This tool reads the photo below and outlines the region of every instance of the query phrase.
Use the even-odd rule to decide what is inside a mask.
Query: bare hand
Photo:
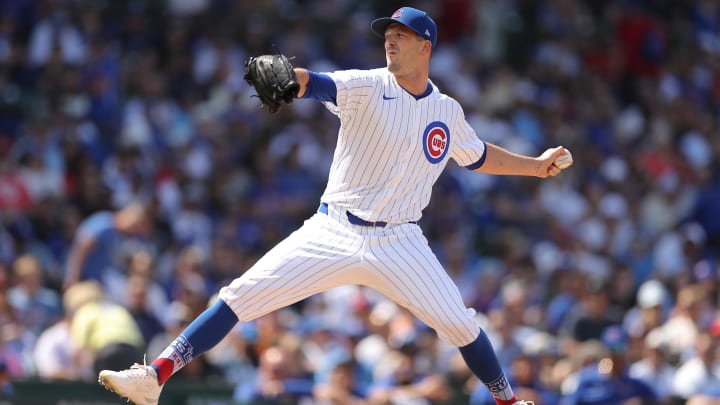
[[[565,148],[562,146],[558,146],[554,148],[549,148],[543,152],[540,156],[535,159],[538,161],[537,176],[543,178],[555,176],[563,170],[554,165],[554,161],[561,155],[565,153]]]

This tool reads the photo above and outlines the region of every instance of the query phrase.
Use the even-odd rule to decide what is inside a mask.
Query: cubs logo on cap
[[[437,28],[435,22],[426,12],[410,7],[403,7],[395,11],[390,17],[378,18],[371,23],[371,30],[381,37],[384,37],[387,26],[392,23],[399,23],[404,25],[411,29],[425,39],[431,41],[433,49],[435,48],[437,40]]]
[[[446,155],[450,145],[450,132],[448,128],[444,123],[437,121],[429,123],[423,134],[423,147],[425,155],[429,162],[433,164],[436,164],[442,161]]]

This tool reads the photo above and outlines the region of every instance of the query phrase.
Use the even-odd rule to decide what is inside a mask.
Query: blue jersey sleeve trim
[[[482,141],[484,146],[484,151],[482,157],[476,162],[470,165],[464,167],[470,170],[475,170],[479,168],[484,164],[487,154],[487,147],[484,141]]]
[[[309,98],[325,102],[331,102],[337,106],[337,88],[335,83],[329,75],[308,70],[309,76],[309,80],[304,94],[302,98]]]

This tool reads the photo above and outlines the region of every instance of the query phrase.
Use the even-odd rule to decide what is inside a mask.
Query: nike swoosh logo
[[[383,95],[383,100],[390,100],[398,98],[396,97],[398,96],[394,97],[388,97],[385,95]]]

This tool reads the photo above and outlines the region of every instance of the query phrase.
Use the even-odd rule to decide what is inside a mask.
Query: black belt
[[[373,222],[364,220],[360,218],[348,211],[346,211],[347,218],[350,223],[355,225],[371,227],[377,227],[384,228],[388,223],[384,221],[377,221]],[[323,202],[320,205],[318,212],[328,215],[328,204]],[[416,221],[412,221],[408,223],[414,223],[415,225]]]

